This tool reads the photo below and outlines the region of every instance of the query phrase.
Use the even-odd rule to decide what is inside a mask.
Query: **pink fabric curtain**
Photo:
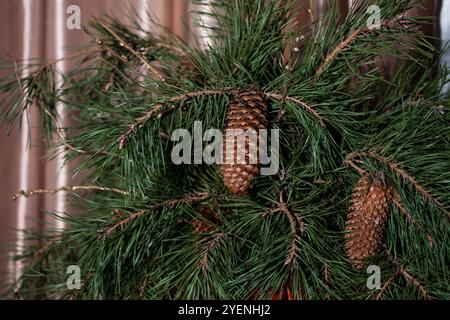
[[[0,0],[0,56],[8,55],[18,60],[33,58],[40,58],[44,61],[61,57],[90,40],[82,30],[70,30],[66,27],[67,9],[70,5],[79,5],[81,17],[81,25],[87,24],[91,16],[98,16],[104,13],[113,14],[126,21],[126,6],[134,6],[144,17],[147,10],[163,24],[173,30],[182,38],[186,38],[187,34],[184,29],[184,22],[189,23],[188,12],[190,8],[189,0],[34,0]],[[38,221],[44,218],[42,210],[53,210],[62,211],[66,209],[64,199],[66,195],[62,193],[51,195],[22,198],[12,202],[12,195],[19,190],[49,187],[54,188],[75,183],[70,174],[70,168],[61,166],[61,158],[50,162],[44,161],[45,151],[42,145],[39,124],[39,117],[36,110],[31,109],[27,116],[29,125],[25,119],[21,128],[14,131],[11,136],[6,137],[6,127],[0,127],[0,286],[12,279],[7,277],[20,275],[21,266],[10,258],[12,250],[20,252],[23,242],[23,237],[16,229],[43,228]],[[298,23],[294,27],[300,33],[306,33],[312,22],[318,22],[326,0],[297,0],[299,12]],[[434,15],[437,1],[429,0],[424,9],[417,9],[415,13]],[[340,0],[342,20],[353,0]],[[64,72],[70,69],[70,61],[63,61],[57,67]],[[49,224],[60,228],[65,227],[58,221],[51,221],[47,218]],[[67,121],[67,116],[60,105],[62,119]],[[15,243],[15,248],[6,248],[8,243]],[[434,32],[433,27],[424,30],[430,34]],[[33,138],[28,141],[28,135]]]
[[[80,9],[81,26],[86,25],[91,17],[107,13],[114,15],[126,22],[126,7],[134,6],[142,17],[145,29],[145,19],[147,10],[164,25],[176,32],[182,38],[186,37],[184,22],[189,23],[189,2],[184,0],[68,0],[0,0],[0,57],[8,55],[17,60],[39,58],[45,61],[62,57],[81,45],[85,45],[91,39],[80,29],[69,30],[66,25],[66,20],[73,12],[65,12],[70,5],[77,5]],[[14,249],[19,253],[23,244],[23,235],[15,230],[45,227],[38,222],[44,218],[43,210],[65,211],[66,207],[64,193],[12,200],[12,195],[19,190],[49,187],[53,188],[74,183],[69,168],[63,167],[61,157],[47,163],[43,158],[47,151],[42,147],[41,133],[39,127],[39,116],[36,110],[31,109],[20,128],[16,128],[8,138],[6,134],[6,126],[0,127],[0,286],[20,274],[21,265],[10,259]],[[56,66],[64,72],[70,69],[71,61],[63,61]],[[62,228],[61,221],[52,221],[46,218],[50,226]],[[59,106],[63,121],[69,120],[63,110],[64,106]],[[16,248],[6,247],[15,242]]]

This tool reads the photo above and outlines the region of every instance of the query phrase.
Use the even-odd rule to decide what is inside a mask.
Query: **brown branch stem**
[[[380,300],[384,291],[386,291],[389,286],[394,280],[398,275],[399,273],[397,272],[392,276],[385,282],[376,296],[375,300]]]
[[[122,134],[119,138],[119,150],[122,149],[126,140],[134,131],[145,123],[150,119],[154,117],[161,117],[165,110],[163,110],[165,106],[184,100],[195,97],[221,94],[228,93],[232,93],[237,92],[237,88],[223,88],[219,89],[209,89],[191,92],[173,97],[165,101],[158,103],[154,105],[143,115],[135,120],[133,124],[129,126],[125,133]],[[171,111],[175,109],[172,105]]]
[[[359,37],[370,33],[378,30],[378,28],[364,27],[353,31],[342,41],[329,53],[317,69],[315,75],[316,79],[327,67],[340,53],[344,50],[355,40]],[[393,21],[387,20],[381,23],[381,27],[390,27],[393,25]]]
[[[195,194],[182,198],[171,199],[160,202],[148,207],[148,208],[137,211],[127,216],[121,220],[115,223],[109,227],[101,233],[102,238],[104,239],[108,237],[112,234],[118,229],[144,215],[149,211],[156,210],[165,207],[172,207],[182,203],[187,204],[198,202],[204,200],[209,197],[209,193],[195,193]]]
[[[72,192],[80,190],[91,190],[108,191],[118,193],[124,195],[128,195],[128,192],[119,189],[90,185],[76,185],[74,186],[64,186],[54,189],[38,189],[22,190],[17,193],[13,195],[13,200],[17,200],[20,196],[27,197],[33,196],[39,194],[54,194],[59,192],[63,192],[67,191]]]
[[[265,92],[264,94],[269,98],[275,99],[278,100],[291,102],[296,104],[300,106],[309,112],[313,115],[318,119],[321,126],[324,127],[325,125],[323,116],[311,106],[309,104],[298,98],[293,97],[289,96],[285,96],[284,94],[280,94],[269,92]]]
[[[419,280],[418,280],[408,272],[406,271],[405,267],[401,264],[386,250],[386,254],[387,254],[389,260],[397,267],[398,273],[398,274],[402,275],[405,280],[413,286],[420,291],[423,297],[428,300],[431,300],[431,297],[427,289],[421,284]]]
[[[159,118],[163,116],[163,114],[168,113],[177,109],[171,104],[184,100],[196,97],[205,96],[224,94],[237,94],[240,89],[231,87],[225,87],[218,89],[208,89],[190,92],[169,98],[165,101],[160,102],[154,105],[146,112],[141,116],[135,119],[133,123],[128,128],[118,139],[119,145],[119,150],[121,150],[129,136],[137,129],[143,125],[152,118]],[[286,99],[285,100],[296,104],[304,108],[318,119],[321,125],[324,126],[324,120],[321,114],[314,109],[308,104],[300,99],[283,95],[283,94],[268,92],[262,93],[269,98],[280,100]],[[170,106],[169,110],[164,110],[166,106]]]
[[[102,52],[104,50],[97,48],[90,48],[88,49],[87,49],[72,53],[57,59],[52,60],[42,66],[41,70],[45,68],[60,62],[76,58],[83,55],[89,54]]]
[[[209,269],[209,255],[223,238],[226,234],[222,232],[217,232],[209,238],[208,239],[207,244],[202,252],[201,257],[199,261],[199,267],[204,271],[208,271]]]
[[[393,202],[393,203],[404,216],[406,217],[407,221],[415,225],[418,229],[422,231],[426,231],[426,232],[428,240],[430,247],[432,247],[434,242],[434,240],[430,232],[426,230],[424,226],[417,222],[413,216],[405,209],[401,201],[401,198],[398,192],[394,191]]]

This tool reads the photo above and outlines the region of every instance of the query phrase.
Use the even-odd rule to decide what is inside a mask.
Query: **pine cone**
[[[383,173],[378,173],[375,175],[366,175],[359,180],[354,190],[352,197],[350,211],[348,215],[346,230],[349,232],[345,235],[347,255],[355,268],[364,268],[366,265],[365,260],[373,256],[379,248],[383,237],[385,227],[389,212],[389,205],[392,200],[392,186]]]
[[[224,128],[223,152],[222,159],[221,172],[223,177],[224,183],[233,194],[240,195],[244,195],[252,187],[252,183],[254,179],[259,172],[259,162],[260,162],[258,149],[259,129],[263,129],[267,128],[268,122],[267,118],[268,104],[259,90],[254,86],[249,86],[239,92],[239,93],[229,105],[226,117],[226,124]],[[238,131],[243,130],[244,134],[249,129],[255,129],[256,136],[251,139],[247,134],[244,138],[244,150],[238,149],[238,142],[239,140]],[[249,150],[257,150],[256,154],[250,154]],[[230,143],[227,143],[227,137],[230,137]]]
[[[196,220],[192,222],[192,234],[195,235],[199,235],[205,233],[212,233],[215,229],[213,225],[211,225],[213,224],[220,225],[222,224],[220,218],[211,208],[207,206],[204,206],[200,209],[199,214],[208,221],[210,221],[212,224],[210,224],[208,224],[201,220]]]

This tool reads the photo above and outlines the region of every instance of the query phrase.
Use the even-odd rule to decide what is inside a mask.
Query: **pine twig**
[[[190,92],[169,98],[166,101],[160,102],[154,105],[146,112],[141,116],[135,119],[133,123],[128,128],[118,139],[119,150],[122,149],[126,141],[132,133],[152,118],[161,118],[164,114],[175,110],[177,108],[172,104],[174,103],[196,97],[224,94],[236,94],[239,90],[238,88],[228,87],[216,89],[208,89]],[[284,97],[284,95],[270,92],[265,92],[263,93],[266,97],[281,100],[289,101],[301,106],[314,115],[320,122],[321,126],[325,125],[322,115],[305,102],[300,99],[288,96]],[[164,108],[169,105],[170,106],[169,110],[164,110]]]
[[[72,145],[66,141],[64,134],[64,130],[61,126],[58,120],[51,113],[46,107],[42,107],[44,111],[50,118],[54,123],[56,127],[56,132],[58,136],[59,140],[65,147],[74,152],[81,154],[98,154],[109,155],[116,156],[106,151],[88,151],[77,148]]]
[[[380,300],[384,291],[386,291],[389,286],[395,279],[398,276],[399,272],[397,272],[392,276],[384,283],[382,287],[378,293],[375,298],[376,300]]]
[[[199,266],[203,271],[207,271],[210,270],[209,263],[209,257],[211,253],[219,243],[224,237],[226,234],[222,232],[217,232],[214,234],[209,238],[208,239],[207,244],[202,252],[201,257],[199,261]]]
[[[156,210],[165,207],[173,207],[179,204],[190,204],[196,202],[202,201],[209,197],[209,193],[198,193],[182,198],[178,198],[166,200],[148,207],[149,208],[139,210],[127,216],[101,232],[101,238],[105,239],[112,235],[116,230],[144,215],[149,211]]]
[[[283,213],[285,214],[289,221],[291,232],[291,243],[289,251],[284,264],[288,266],[292,269],[295,267],[296,259],[298,252],[299,248],[298,244],[299,240],[299,237],[297,233],[297,224],[296,219],[292,213],[290,212],[285,204],[281,204],[279,210]]]
[[[105,23],[101,20],[100,19],[96,19],[97,22],[105,29],[118,41],[120,45],[124,47],[140,60],[146,67],[149,71],[153,73],[158,77],[160,81],[164,82],[165,78],[160,71],[158,71],[155,67],[150,64],[148,60],[144,57],[142,53],[138,52],[135,50],[123,39],[113,30]]]
[[[388,258],[397,268],[398,274],[402,275],[404,279],[414,287],[420,291],[422,295],[425,299],[430,300],[432,299],[427,289],[421,284],[419,280],[418,280],[408,272],[406,270],[403,265],[401,265],[386,249],[386,253],[388,257]]]
[[[277,208],[267,210],[262,214],[263,219],[269,214],[280,212],[284,214],[287,218],[289,222],[290,226],[291,238],[291,242],[286,259],[284,265],[290,266],[291,269],[295,268],[296,258],[298,254],[299,246],[299,241],[300,237],[297,232],[299,229],[302,236],[306,229],[305,225],[300,217],[290,211],[285,201],[285,195],[284,182],[286,178],[286,173],[283,169],[280,174],[280,185],[279,200]]]
[[[13,195],[13,200],[17,200],[20,196],[27,197],[33,196],[39,194],[55,194],[55,193],[68,191],[73,192],[79,190],[92,190],[109,191],[117,193],[124,195],[128,195],[128,192],[120,189],[104,187],[92,185],[76,185],[72,186],[64,186],[54,189],[38,189],[22,190]]]
[[[82,29],[91,39],[95,41],[95,43],[101,47],[105,51],[109,52],[112,55],[110,56],[114,56],[121,61],[125,63],[127,63],[129,62],[126,56],[123,56],[121,55],[112,48],[111,47],[106,45],[104,41],[100,38],[96,38],[95,36],[91,34],[87,26],[85,24],[82,28]]]
[[[368,26],[361,28],[353,31],[342,41],[329,53],[317,69],[315,75],[316,79],[327,67],[334,59],[354,41],[361,36],[365,35],[378,30],[377,28],[370,29]],[[388,28],[393,26],[393,20],[387,20],[381,23],[381,27]]]
[[[16,60],[12,58],[13,63],[14,65],[16,78],[20,89],[25,99],[26,99],[32,104],[34,104],[43,110],[48,117],[52,120],[55,125],[57,134],[60,142],[68,149],[77,153],[82,154],[92,154],[97,152],[91,151],[87,151],[79,149],[73,146],[66,141],[63,133],[64,131],[59,122],[53,114],[44,106],[39,103],[36,98],[32,100],[27,93],[24,87],[20,78],[19,72]],[[84,55],[95,53],[103,52],[103,49],[93,48],[83,50],[69,54],[60,58],[52,60],[44,64],[40,68],[30,74],[34,75],[38,74],[43,71],[47,68],[56,64],[63,61],[72,59],[77,58]],[[98,153],[111,155],[110,153],[102,151]]]
[[[120,229],[125,225],[130,223],[131,222],[144,215],[147,211],[146,209],[142,209],[133,213],[125,218],[114,224],[110,227],[103,231],[102,229],[101,234],[101,239],[105,239],[112,235],[117,229],[121,228]]]
[[[70,150],[80,154],[92,154],[97,152],[91,151],[87,151],[79,149],[73,146],[66,141],[63,133],[64,131],[59,122],[54,115],[50,112],[46,106],[42,106],[36,99],[31,99],[27,93],[24,87],[20,78],[17,62],[14,58],[11,58],[13,62],[15,70],[15,75],[20,89],[25,99],[29,101],[32,104],[34,104],[43,110],[48,117],[52,120],[56,128],[56,132],[58,136],[59,140],[64,146]],[[62,61],[78,57],[78,56],[87,54],[88,53],[99,52],[99,49],[88,49],[57,59],[47,63],[34,73],[38,73],[46,68],[61,61]],[[109,153],[102,151],[101,150],[100,154],[109,154]]]
[[[345,164],[349,165],[356,171],[361,175],[364,176],[368,174],[367,171],[361,168],[354,163],[354,159],[353,161],[350,157],[346,157],[346,159],[344,161]]]
[[[289,51],[288,55],[287,60],[288,61],[285,67],[286,69],[285,75],[286,79],[284,84],[283,85],[283,96],[281,100],[281,104],[278,113],[277,118],[278,122],[281,122],[285,112],[285,104],[288,93],[288,91],[292,81],[292,70],[297,60],[299,49],[298,47],[295,47],[290,50]],[[295,61],[292,61],[294,57]]]
[[[370,151],[358,151],[352,152],[346,156],[346,161],[352,161],[357,158],[366,157],[375,159],[386,165],[389,169],[402,178],[407,181],[414,186],[419,193],[420,193],[428,200],[435,203],[438,206],[450,217],[450,213],[445,205],[437,199],[425,188],[402,168],[401,169],[400,165],[393,161],[388,158],[381,156],[377,154],[373,151],[369,150]]]
[[[426,231],[427,232],[426,233],[430,247],[432,247],[434,242],[433,238],[430,232],[427,231],[426,230],[424,226],[417,222],[413,216],[405,209],[401,201],[400,194],[394,190],[393,203],[404,216],[405,214],[406,220],[415,225],[418,229],[422,231]]]
[[[418,280],[405,270],[403,266],[399,266],[399,272],[405,279],[407,281],[413,286],[420,291],[423,297],[428,300],[431,300],[431,297],[428,291]]]
[[[270,98],[278,100],[291,102],[296,104],[302,107],[313,115],[317,118],[321,126],[324,127],[325,125],[323,116],[311,106],[302,100],[301,99],[289,96],[285,96],[284,94],[281,94],[269,92],[265,92],[264,95]]]
[[[172,104],[177,102],[195,97],[203,96],[214,95],[237,92],[237,88],[230,88],[226,88],[216,89],[208,89],[186,93],[170,98],[166,101],[158,103],[154,105],[143,115],[135,120],[134,123],[129,126],[125,133],[124,133],[118,138],[119,144],[119,150],[122,149],[127,138],[138,128],[143,125],[149,120],[154,117],[161,117],[164,112],[163,108],[168,105],[172,105]],[[172,106],[171,110],[174,110],[176,108]]]
[[[54,65],[60,62],[77,58],[84,55],[103,52],[103,50],[98,48],[88,48],[90,49],[81,50],[67,55],[57,59],[52,60],[43,65],[40,70],[44,69],[52,65]]]

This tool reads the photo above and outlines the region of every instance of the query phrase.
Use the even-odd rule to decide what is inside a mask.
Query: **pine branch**
[[[281,104],[278,112],[277,119],[280,124],[285,112],[285,104],[289,89],[290,86],[292,82],[292,70],[294,67],[298,59],[299,48],[295,47],[291,49],[288,44],[287,50],[288,49],[289,50],[287,54],[287,63],[285,67],[286,70],[285,75],[285,82],[283,85],[283,95],[281,100]]]
[[[86,25],[85,24],[82,28],[82,29],[91,39],[95,41],[95,43],[103,49],[102,51],[106,51],[108,52],[119,60],[125,63],[129,63],[129,61],[127,57],[120,54],[112,48],[110,46],[106,45],[104,40],[100,38],[96,37],[91,33]]]
[[[398,270],[398,274],[402,275],[404,279],[414,287],[419,290],[424,298],[431,301],[431,297],[428,290],[414,277],[408,272],[406,270],[402,264],[401,264],[386,250],[387,255],[390,261],[396,266]]]
[[[224,94],[238,94],[239,88],[226,87],[218,89],[208,89],[190,92],[176,96],[152,106],[144,115],[136,119],[119,138],[119,151],[123,148],[126,140],[140,127],[153,118],[160,118],[164,114],[175,110],[177,108],[171,104],[196,97],[205,96]],[[273,93],[269,92],[265,92],[264,95],[270,98],[289,101],[301,106],[314,115],[319,121],[322,127],[324,124],[323,118],[320,113],[315,110],[309,105],[300,99],[288,96],[286,97],[282,94]],[[164,110],[166,106],[170,106],[170,110]]]
[[[337,56],[359,37],[366,35],[379,30],[380,29],[374,28],[370,28],[366,26],[357,30],[352,31],[349,35],[332,50],[327,56],[317,69],[315,76],[317,78]],[[395,23],[391,20],[386,20],[381,23],[381,28],[391,28]]]
[[[401,201],[401,198],[398,192],[394,191],[393,202],[393,203],[398,209],[406,218],[409,222],[414,224],[418,229],[422,231],[426,231],[427,236],[430,247],[433,247],[434,240],[430,232],[425,230],[425,227],[418,223],[414,218],[404,207]]]
[[[162,73],[152,66],[143,55],[143,54],[134,50],[130,45],[113,30],[106,23],[99,19],[94,19],[117,40],[121,46],[125,47],[128,50],[135,56],[145,65],[148,70],[157,76],[159,80],[163,82],[166,81],[166,80]]]
[[[346,159],[344,161],[345,164],[349,165],[362,176],[364,176],[368,174],[366,170],[363,169],[355,164],[355,160],[356,162],[357,160],[352,159],[348,157],[346,157]]]
[[[94,53],[99,53],[103,52],[103,50],[98,48],[88,48],[90,49],[83,50],[69,54],[60,58],[53,60],[45,64],[42,68],[46,68],[47,67],[63,61],[69,60],[80,57],[81,56]]]
[[[399,272],[397,271],[394,275],[389,278],[383,285],[379,292],[376,296],[375,298],[376,300],[380,300],[384,291],[386,291],[389,286],[395,279],[398,276]]]
[[[356,151],[352,152],[346,156],[346,161],[353,161],[358,158],[364,157],[373,158],[383,163],[392,171],[413,185],[419,193],[420,193],[428,200],[435,203],[437,205],[450,217],[450,213],[445,205],[437,199],[425,188],[416,180],[409,174],[405,170],[400,167],[400,165],[386,157],[380,156],[373,151]]]
[[[302,219],[295,214],[290,211],[285,201],[285,192],[284,185],[286,177],[286,171],[282,169],[280,175],[279,173],[280,181],[279,202],[277,208],[270,209],[262,214],[262,217],[265,218],[269,214],[279,212],[283,213],[287,218],[289,222],[291,235],[291,241],[287,256],[284,265],[289,266],[291,270],[295,268],[297,258],[299,249],[299,241],[300,237],[297,232],[299,229],[302,236],[306,229]]]
[[[195,97],[223,94],[230,93],[236,93],[238,89],[234,88],[223,88],[219,89],[210,89],[195,91],[180,95],[170,98],[166,101],[162,102],[152,106],[144,115],[136,119],[132,125],[130,125],[126,132],[119,137],[119,150],[122,149],[126,140],[136,129],[143,125],[149,120],[155,117],[160,118],[165,111],[162,109],[168,105],[172,106],[170,111],[175,110],[175,108],[172,104],[180,101],[189,99]]]
[[[214,234],[209,238],[208,239],[207,244],[201,255],[201,257],[199,261],[199,267],[205,272],[209,270],[210,270],[209,261],[209,257],[211,253],[216,247],[226,234],[222,232],[217,232]]]
[[[324,274],[324,279],[326,284],[330,284],[331,282],[331,274],[329,268],[328,263],[325,262],[324,267],[323,276]]]
[[[292,269],[294,269],[296,264],[296,259],[298,255],[299,246],[298,245],[299,240],[299,236],[297,233],[297,224],[296,219],[292,213],[290,212],[285,204],[280,204],[280,206],[279,211],[285,214],[288,219],[290,225],[291,233],[291,242],[289,251],[284,264],[288,266]]]
[[[122,228],[126,225],[140,217],[144,215],[149,211],[157,210],[166,207],[173,207],[179,204],[190,204],[201,201],[207,199],[210,195],[207,193],[194,193],[196,194],[182,198],[169,199],[153,205],[145,209],[140,210],[127,216],[106,229],[101,231],[101,238],[105,239],[112,235],[117,229]]]
[[[312,114],[316,118],[319,120],[321,126],[323,127],[325,126],[323,117],[321,114],[308,104],[302,100],[298,98],[287,96],[283,94],[279,94],[270,92],[266,92],[264,93],[267,97],[283,101],[288,101],[296,104],[302,107]]]
[[[79,190],[92,190],[109,191],[117,193],[124,195],[128,195],[128,192],[120,189],[104,187],[92,185],[78,185],[74,186],[64,186],[54,189],[38,189],[22,190],[17,193],[13,195],[13,200],[17,200],[20,196],[27,197],[33,196],[39,194],[54,194],[60,192],[64,192],[68,191],[73,192]]]
[[[45,113],[53,122],[56,128],[57,135],[62,143],[69,149],[78,153],[88,153],[88,152],[78,149],[66,142],[63,134],[63,130],[60,125],[59,122],[46,107],[39,104],[36,98],[32,99],[26,92],[19,75],[18,65],[15,59],[12,59],[14,66],[16,79],[23,95],[25,99],[31,103],[36,105],[43,109]],[[48,65],[56,63],[64,59],[68,59],[71,57],[67,56],[60,59],[54,60],[55,61],[48,64]],[[73,56],[78,57],[80,54],[80,52]],[[82,50],[81,54],[85,54],[86,52]],[[47,67],[45,66],[40,69]]]

